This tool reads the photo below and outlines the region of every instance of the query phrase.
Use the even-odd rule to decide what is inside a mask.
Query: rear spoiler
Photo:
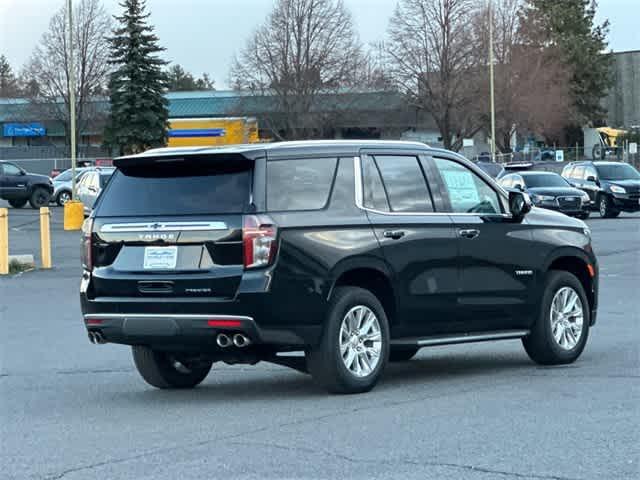
[[[242,153],[232,153],[228,152],[220,153],[190,153],[181,155],[177,152],[174,154],[163,154],[159,155],[149,154],[134,155],[121,157],[114,159],[113,163],[115,167],[122,169],[168,165],[178,167],[183,164],[186,168],[197,166],[210,165],[214,163],[234,164],[237,168],[250,167],[253,163],[256,157]]]
[[[503,166],[506,170],[513,169],[524,169],[531,168],[535,165],[531,162],[513,162],[509,163],[503,164]]]

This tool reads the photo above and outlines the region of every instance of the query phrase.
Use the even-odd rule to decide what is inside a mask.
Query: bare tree
[[[83,131],[94,121],[99,114],[91,100],[92,96],[105,93],[110,67],[108,62],[109,50],[105,37],[112,30],[112,19],[106,12],[99,0],[82,0],[74,7],[73,49],[76,86],[76,122],[78,133]],[[31,90],[31,99],[34,107],[63,124],[67,138],[70,138],[69,101],[69,66],[68,21],[65,8],[61,7],[51,18],[48,31],[44,33],[25,68],[24,77],[25,81],[37,87]]]
[[[439,128],[445,149],[459,149],[463,138],[473,136],[482,126],[482,111],[481,100],[487,94],[481,90],[481,76],[485,74],[481,67],[486,56],[481,53],[472,23],[478,10],[476,0],[400,0],[390,22],[389,29],[388,54],[390,58],[391,73],[400,90],[405,93],[413,106],[430,112]]]
[[[323,95],[353,84],[354,76],[362,60],[361,46],[355,33],[351,16],[341,0],[277,0],[265,23],[253,34],[234,62],[231,71],[231,82],[236,87],[266,97],[271,113],[264,118],[276,138],[299,138],[321,135],[327,120],[318,107],[318,99]]]
[[[516,131],[538,135],[552,141],[560,136],[563,128],[570,119],[569,71],[563,66],[560,53],[557,48],[542,44],[542,32],[536,33],[535,26],[527,24],[527,17],[522,14],[523,0],[494,0],[492,14],[494,37],[495,82],[496,100],[496,145],[503,152],[511,150],[511,140]],[[488,50],[488,10],[484,11],[478,18],[481,32],[479,34],[484,51]],[[531,39],[537,37],[541,40],[532,44]],[[485,122],[488,130],[488,117]]]

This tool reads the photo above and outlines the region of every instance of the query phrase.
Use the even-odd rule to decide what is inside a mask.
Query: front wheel
[[[71,200],[71,192],[64,190],[57,194],[56,201],[56,202],[59,206],[63,206]]]
[[[389,354],[389,330],[387,318],[384,309],[379,301],[370,291],[356,287],[337,287],[331,301],[323,335],[319,344],[307,351],[307,365],[314,380],[331,393],[362,393],[372,389],[380,377],[386,365]]]
[[[183,389],[195,387],[205,379],[212,367],[212,361],[197,358],[193,359],[182,358],[171,353],[155,351],[145,346],[132,346],[132,352],[135,365],[138,371],[145,381],[152,386],[162,389]]]
[[[545,365],[565,364],[574,362],[580,355],[585,347],[588,336],[590,321],[590,313],[588,300],[584,288],[578,279],[571,273],[564,271],[551,271],[547,276],[539,314],[530,334],[522,340],[525,349],[530,358],[537,363]]]
[[[602,218],[614,218],[618,216],[620,212],[614,208],[611,198],[607,195],[601,195],[599,198],[599,213]]]
[[[44,188],[36,187],[33,191],[30,197],[29,202],[32,208],[37,209],[48,205],[51,198],[51,194]]]

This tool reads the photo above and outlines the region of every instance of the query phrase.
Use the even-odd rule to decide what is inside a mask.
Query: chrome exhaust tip
[[[103,332],[98,331],[96,332],[94,332],[94,339],[96,344],[103,344],[107,343],[102,333]]]
[[[227,334],[221,333],[217,335],[216,342],[218,346],[222,348],[226,348],[232,345],[232,340]]]
[[[248,347],[246,346],[250,345],[251,341],[248,337],[243,334],[239,333],[236,333],[233,337],[233,343],[236,347],[241,348]]]

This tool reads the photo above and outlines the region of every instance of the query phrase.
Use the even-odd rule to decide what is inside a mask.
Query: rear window
[[[111,177],[96,213],[101,216],[189,215],[239,213],[246,211],[250,200],[251,190],[251,171],[245,162],[237,165],[213,162],[203,165],[160,164],[140,166],[118,170]]]
[[[273,160],[267,163],[267,207],[269,211],[315,210],[321,209],[326,206],[334,179],[337,165],[337,158],[315,158],[310,159]]]

